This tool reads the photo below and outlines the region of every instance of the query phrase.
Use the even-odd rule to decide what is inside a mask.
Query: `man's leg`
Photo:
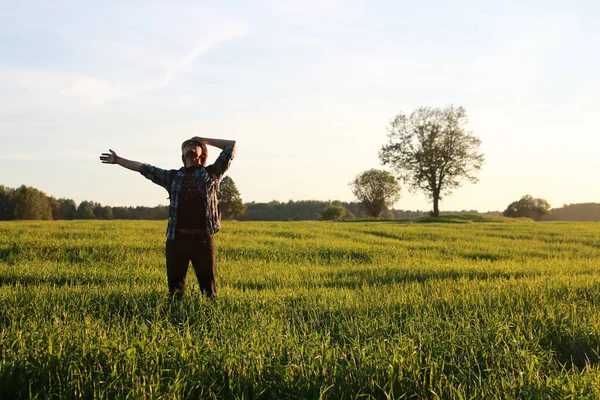
[[[212,297],[216,296],[216,260],[213,236],[209,234],[199,235],[194,237],[193,249],[190,249],[190,256],[198,281],[201,291],[207,295],[207,297]]]
[[[175,293],[182,294],[185,288],[186,276],[190,259],[183,245],[184,244],[182,240],[167,240],[166,245],[166,264],[168,283],[169,293],[173,294]]]

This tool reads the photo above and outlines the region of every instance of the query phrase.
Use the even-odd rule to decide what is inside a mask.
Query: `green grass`
[[[465,218],[462,223],[357,222],[351,223],[303,222],[226,222],[217,237],[219,297],[213,302],[201,296],[191,268],[185,297],[177,302],[167,296],[164,260],[164,222],[117,221],[29,222],[0,222],[0,398],[318,398],[340,399],[363,398],[557,398],[600,398],[600,223],[557,223],[507,222],[501,219],[481,221]]]

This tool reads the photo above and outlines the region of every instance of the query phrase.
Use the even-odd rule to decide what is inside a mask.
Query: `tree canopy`
[[[17,218],[16,208],[14,196],[14,189],[9,188],[4,186],[5,185],[0,185],[0,220],[13,220]]]
[[[227,219],[232,219],[244,213],[246,209],[243,203],[240,193],[231,177],[225,176],[221,181],[219,187],[219,207],[222,214],[222,218]]]
[[[540,221],[542,218],[550,213],[550,204],[544,199],[538,198],[534,198],[530,195],[525,195],[519,200],[511,203],[503,213],[504,217],[525,217],[530,218],[536,221]]]
[[[390,166],[397,175],[408,187],[410,191],[421,190],[432,197],[433,207],[432,217],[439,217],[439,202],[443,195],[450,195],[452,190],[461,186],[464,179],[473,183],[478,181],[476,174],[481,168],[485,157],[478,151],[481,141],[465,128],[468,121],[465,108],[450,106],[443,109],[427,107],[418,108],[408,116],[401,113],[396,116],[388,128],[389,143],[380,149],[379,156],[383,165]]]
[[[375,169],[371,169],[363,172],[356,177],[350,184],[353,193],[363,205],[368,214],[372,217],[376,218],[385,210],[389,208],[400,199],[400,185],[390,172]]]
[[[94,203],[90,201],[84,200],[79,205],[77,209],[77,218],[80,219],[93,219],[97,218],[95,214],[94,213]]]
[[[47,196],[42,192],[34,188],[23,185],[16,189],[15,189],[12,195],[16,206],[16,215],[17,219],[26,220],[52,220],[52,211]]]

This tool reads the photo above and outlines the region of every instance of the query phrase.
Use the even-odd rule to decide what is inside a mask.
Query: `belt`
[[[192,229],[182,228],[178,228],[177,230],[176,228],[176,233],[179,233],[183,235],[190,235],[205,234],[206,232],[206,230],[200,229]]]

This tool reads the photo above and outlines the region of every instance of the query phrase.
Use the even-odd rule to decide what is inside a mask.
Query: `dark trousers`
[[[191,261],[196,274],[201,291],[209,297],[216,296],[216,262],[214,241],[212,235],[208,234],[195,234],[191,235],[178,235],[176,239],[166,241],[166,262],[169,292],[173,294],[176,293],[182,294],[184,290],[189,263]]]

